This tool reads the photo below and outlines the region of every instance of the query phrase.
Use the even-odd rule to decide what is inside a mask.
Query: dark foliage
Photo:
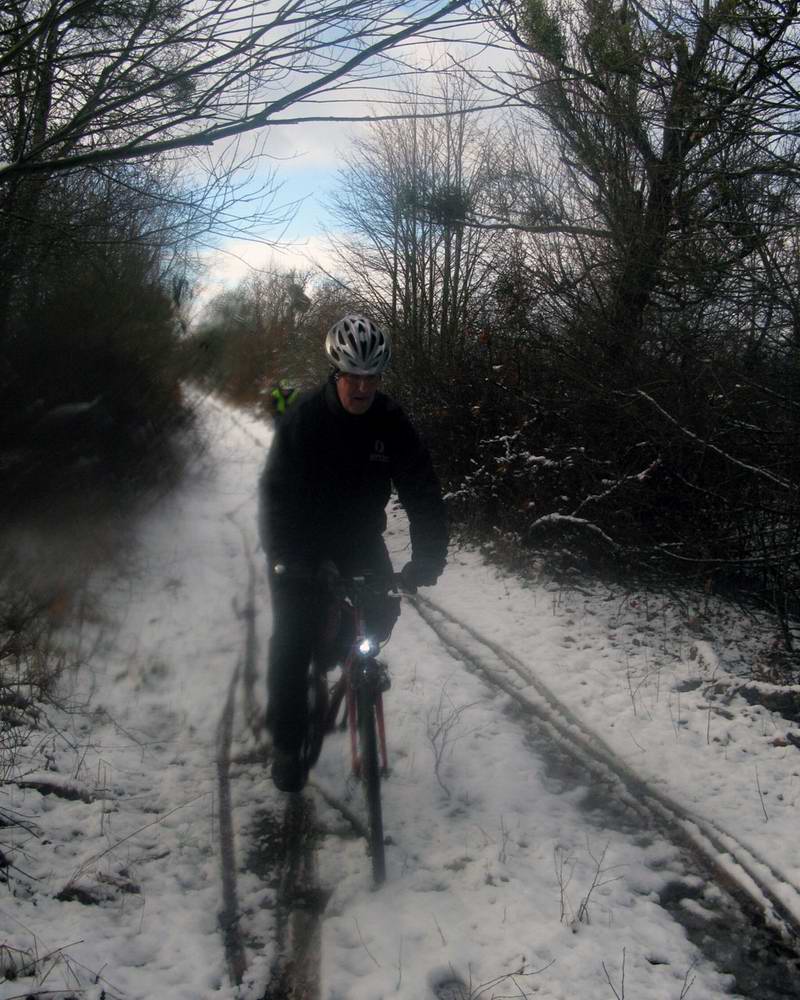
[[[125,169],[116,178],[83,176],[27,184],[26,217],[13,217],[0,250],[9,264],[0,279],[0,343],[3,349],[0,374],[0,470],[4,483],[2,502],[5,513],[25,507],[30,498],[107,479],[132,481],[151,451],[157,451],[166,433],[186,416],[179,388],[181,326],[169,275],[162,267],[166,235],[156,239],[153,231],[167,224],[158,178]],[[166,226],[171,239],[178,239],[180,228]]]

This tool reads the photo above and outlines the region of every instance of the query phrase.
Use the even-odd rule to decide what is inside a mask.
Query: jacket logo
[[[369,457],[370,462],[388,463],[390,461],[389,457],[385,453],[385,443],[379,439],[374,442],[373,450]]]

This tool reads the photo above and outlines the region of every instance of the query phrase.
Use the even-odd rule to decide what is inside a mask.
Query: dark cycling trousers
[[[331,598],[323,587],[312,582],[273,578],[271,582],[273,629],[270,639],[267,684],[267,721],[276,747],[292,753],[300,749],[305,729],[307,710],[307,677],[309,664],[328,616]],[[379,641],[388,638],[400,612],[399,597],[388,595],[364,607],[365,629]],[[354,569],[339,567],[343,573],[356,573]],[[381,564],[376,571],[386,570],[386,566]]]

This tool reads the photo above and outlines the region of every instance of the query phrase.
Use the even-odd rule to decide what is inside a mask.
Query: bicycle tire
[[[357,707],[360,753],[360,775],[364,790],[368,821],[368,845],[372,863],[373,879],[376,885],[384,883],[386,875],[381,793],[380,789],[381,773],[379,761],[374,702],[375,695],[366,684],[360,684],[357,694]]]

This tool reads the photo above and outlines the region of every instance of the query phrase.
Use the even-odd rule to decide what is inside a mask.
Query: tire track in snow
[[[253,554],[250,548],[246,531],[236,520],[236,510],[226,515],[239,532],[242,539],[242,548],[248,565],[248,580],[247,595],[244,607],[239,609],[234,598],[234,610],[238,618],[244,622],[245,630],[244,657],[241,679],[243,683],[243,706],[246,722],[257,743],[263,736],[265,721],[258,712],[255,688],[258,676],[257,662],[258,656],[258,642],[256,626],[257,619],[256,606],[256,569]]]
[[[218,728],[217,755],[221,875],[222,885],[223,907],[219,919],[231,981],[237,986],[241,985],[247,965],[244,948],[239,927],[239,906],[236,882],[236,860],[230,780],[231,746],[236,692],[239,681],[241,663],[234,672]]]
[[[321,921],[328,895],[319,887],[316,859],[317,823],[313,800],[307,795],[282,796],[275,800],[268,787],[269,778],[264,770],[265,807],[244,865],[266,883],[276,887],[274,951],[270,961],[271,973],[263,995],[264,1000],[319,1000]],[[238,695],[245,724],[258,743],[263,734],[263,720],[255,697],[258,651],[256,600],[257,572],[247,533],[237,521],[235,509],[226,516],[239,531],[248,568],[247,594],[243,608],[234,600],[234,609],[243,626],[243,653],[232,677],[218,729],[217,763],[218,767],[220,843],[223,907],[220,916],[230,977],[238,987],[244,981],[248,967],[247,954],[240,927],[242,915],[237,890],[236,833],[234,829],[230,764],[252,764],[262,769],[268,758],[261,749],[245,758],[231,757]],[[280,804],[286,803],[281,817]]]
[[[242,534],[243,549],[248,565],[248,586],[244,609],[238,609],[234,599],[234,610],[244,625],[245,632],[243,656],[233,673],[217,731],[217,762],[221,873],[223,906],[219,916],[230,977],[234,984],[241,985],[247,966],[246,954],[239,926],[240,912],[236,881],[236,857],[230,770],[236,699],[240,681],[244,681],[245,710],[252,702],[252,690],[256,673],[257,641],[255,626],[255,566],[247,542],[245,533],[235,520],[235,513],[228,513],[228,518]],[[254,720],[247,718],[252,728]]]
[[[600,737],[592,731],[537,678],[522,661],[427,598],[417,596],[414,602],[417,612],[451,652],[484,675],[493,686],[501,689],[537,720],[539,726],[564,752],[602,780],[617,787],[620,799],[638,814],[649,820],[656,818],[714,874],[752,918],[763,922],[780,941],[778,947],[796,949],[800,940],[800,890],[784,875],[718,825],[691,813],[667,795],[654,789],[628,767]]]
[[[319,885],[316,860],[316,842],[318,835],[315,806],[312,798],[304,794],[288,795],[281,828],[273,831],[273,878],[278,881],[276,908],[276,947],[270,979],[263,995],[263,1000],[319,1000],[321,953],[321,920],[329,895]]]

